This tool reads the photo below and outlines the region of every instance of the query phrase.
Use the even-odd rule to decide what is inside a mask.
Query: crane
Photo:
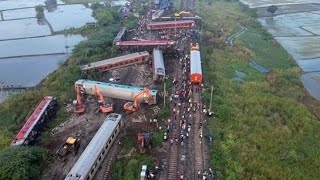
[[[103,113],[108,113],[113,112],[113,108],[112,104],[107,103],[104,98],[100,91],[100,89],[95,86],[94,89],[96,97],[98,98],[99,110],[100,111]]]
[[[137,110],[139,106],[139,100],[143,99],[143,101],[147,103],[151,100],[152,100],[153,97],[150,92],[148,88],[145,87],[141,92],[134,96],[134,102],[129,102],[125,103],[124,108],[127,111],[132,112]]]
[[[74,111],[76,113],[80,114],[84,112],[85,110],[85,106],[82,101],[82,96],[83,92],[82,91],[82,87],[80,85],[76,85],[76,87],[77,99],[73,101]]]

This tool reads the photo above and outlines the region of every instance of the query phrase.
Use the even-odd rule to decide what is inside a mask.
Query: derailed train
[[[43,124],[54,117],[57,111],[57,106],[58,106],[56,97],[51,96],[47,96],[42,99],[42,100],[38,105],[32,114],[31,114],[26,122],[14,139],[11,144],[11,146],[26,145],[31,144],[35,141],[37,137],[41,132],[43,128]]]
[[[67,175],[65,180],[91,180],[94,176],[103,161],[116,138],[120,132],[122,116],[119,114],[112,113],[106,118],[101,126],[86,148],[81,155],[77,161]]]
[[[163,55],[162,51],[158,48],[155,48],[153,51],[153,59],[152,63],[153,79],[155,81],[163,81],[165,77],[165,69]]]
[[[143,87],[139,87],[109,83],[102,82],[87,80],[81,79],[75,82],[75,86],[79,85],[83,87],[83,92],[86,94],[95,95],[95,91],[94,90],[95,86],[100,89],[102,95],[106,97],[130,101],[134,101],[134,97],[142,91],[143,91]],[[151,105],[152,104],[157,104],[158,100],[158,91],[156,90],[150,90],[150,92],[153,98],[152,99],[154,100],[147,102]]]
[[[202,83],[202,73],[201,62],[201,58],[199,49],[199,45],[197,44],[195,45],[191,44],[190,59],[190,82],[194,84],[198,84]]]

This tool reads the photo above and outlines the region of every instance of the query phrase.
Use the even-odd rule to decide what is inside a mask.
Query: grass
[[[112,179],[117,180],[123,180],[121,179],[130,180],[135,180],[140,178],[140,174],[142,166],[143,165],[147,165],[149,169],[151,165],[151,158],[150,156],[145,154],[143,155],[138,154],[134,154],[133,157],[129,158],[123,158],[116,160],[115,164],[113,165],[111,169]]]
[[[214,85],[213,107],[216,115],[215,119],[209,119],[208,133],[213,135],[214,143],[210,153],[211,161],[219,179],[317,179],[320,175],[318,168],[320,164],[320,143],[318,139],[320,135],[320,126],[319,121],[306,106],[310,105],[301,103],[301,99],[308,99],[311,104],[316,102],[304,90],[300,78],[300,69],[290,57],[256,21],[251,11],[234,2],[218,1],[203,1],[198,4],[198,11],[205,22],[201,48],[205,81],[208,86]],[[233,47],[226,46],[225,39],[240,28],[241,24],[248,27],[248,32],[240,36]],[[270,73],[266,75],[261,74],[247,65],[253,59],[259,64],[270,69]],[[234,79],[236,70],[246,73],[246,77],[244,83],[237,83]],[[209,89],[203,95],[205,102],[209,103]]]
[[[290,68],[295,66],[295,63],[283,48],[282,48],[278,46],[276,41],[272,39],[271,35],[265,33],[267,33],[264,29],[254,27],[253,28],[249,28],[247,32],[240,36],[241,41],[248,49],[252,50],[255,54],[253,58],[254,61],[263,66],[269,68],[276,68],[285,69]]]

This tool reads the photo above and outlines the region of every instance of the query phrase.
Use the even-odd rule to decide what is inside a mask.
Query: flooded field
[[[320,73],[320,58],[316,58],[316,59],[298,60],[299,67],[300,66],[304,72],[310,72],[319,71]]]
[[[312,96],[319,100],[320,100],[320,72],[313,72],[311,73],[307,73],[302,75],[301,78],[303,83],[305,87]]]
[[[11,39],[24,38],[40,36],[44,36],[49,35],[51,34],[50,29],[48,25],[39,25],[36,18],[33,18],[29,19],[12,20],[8,21],[0,21],[0,40],[7,40]]]
[[[320,36],[314,36],[310,37],[276,37],[276,39],[296,60],[307,59],[312,59],[320,57]]]
[[[46,5],[43,3],[47,0],[0,0],[0,10],[4,10],[13,9],[21,8],[34,7],[38,5]],[[60,4],[64,4],[61,0],[57,0],[57,3]]]
[[[263,7],[269,6],[273,4],[276,5],[281,5],[294,4],[298,4],[315,3],[319,3],[319,0],[241,0],[239,1],[245,4],[249,5],[250,8]]]
[[[47,10],[45,10],[45,16],[48,21],[51,25],[54,31],[58,31],[66,29],[71,28],[71,27],[78,28],[88,23],[92,22],[96,22],[96,21],[92,16],[92,10],[82,5],[64,5],[62,6],[58,6],[56,10],[52,12],[50,12]],[[69,18],[64,18],[67,17]]]
[[[26,18],[36,17],[36,13],[35,8],[29,8],[25,9],[18,9],[14,10],[2,11],[4,21],[5,20],[9,20],[13,19]]]
[[[36,38],[21,39],[17,40],[4,41],[0,41],[0,58],[4,58],[21,56],[44,55],[50,54],[71,53],[71,52],[76,44],[85,39],[85,38],[80,35],[65,36],[63,35],[54,35],[56,36],[51,36]],[[68,53],[66,46],[68,46]]]
[[[287,14],[276,16],[272,18],[269,17],[265,18],[260,18],[258,19],[264,27],[268,28],[267,29],[272,35],[277,36],[312,36],[319,33],[320,23],[320,14],[315,14],[311,12],[309,13],[297,13]]]
[[[309,12],[303,12],[279,15],[272,18],[268,17],[260,18],[258,19],[261,23],[275,38],[292,56],[297,62],[299,66],[300,66],[304,73],[301,78],[305,87],[310,94],[317,99],[320,100],[320,15],[319,11],[311,11]],[[299,9],[302,11],[306,11],[308,9]],[[264,1],[259,1],[260,4]],[[283,1],[277,1],[280,2],[285,2]],[[297,9],[296,4],[295,7]]]
[[[0,84],[4,83],[10,85],[25,87],[34,87],[39,83],[49,74],[59,67],[59,64],[65,62],[67,58],[78,43],[86,38],[79,35],[66,36],[62,34],[55,34],[55,32],[73,27],[78,28],[88,23],[97,22],[92,16],[92,10],[82,5],[77,4],[71,5],[65,5],[61,0],[51,3],[46,2],[46,0],[0,0]],[[35,5],[44,6],[45,19],[39,20],[36,17]],[[8,96],[17,92],[10,93],[8,92],[0,92],[0,103]]]
[[[37,85],[43,79],[49,74],[55,70],[61,63],[65,62],[67,55],[48,55],[44,56],[24,57],[18,58],[0,59],[0,82],[5,82],[3,83],[10,86],[12,85],[17,86],[19,85],[23,87],[32,87]]]

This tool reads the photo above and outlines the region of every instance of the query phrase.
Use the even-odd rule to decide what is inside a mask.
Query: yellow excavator
[[[66,141],[61,145],[57,151],[56,150],[55,156],[58,160],[63,162],[64,161],[66,160],[67,156],[71,151],[74,157],[77,153],[80,146],[80,137],[76,136],[77,137],[70,137],[72,136],[68,137]]]
[[[132,112],[138,110],[140,101],[142,100],[143,102],[148,103],[153,100],[153,98],[152,94],[151,94],[149,89],[145,87],[141,92],[134,96],[134,102],[129,102],[125,103],[124,108],[127,112]]]
[[[103,113],[108,113],[113,112],[113,108],[112,104],[107,103],[100,91],[100,89],[95,86],[94,89],[96,97],[98,98],[99,110],[100,111]]]
[[[175,17],[179,18],[182,17],[189,17],[193,15],[189,12],[185,11],[182,11],[178,13],[175,13]]]
[[[83,96],[82,87],[81,85],[76,85],[76,87],[77,99],[73,101],[74,111],[75,113],[80,114],[84,112],[85,110],[85,105],[84,105],[82,100],[83,100],[82,94]]]

